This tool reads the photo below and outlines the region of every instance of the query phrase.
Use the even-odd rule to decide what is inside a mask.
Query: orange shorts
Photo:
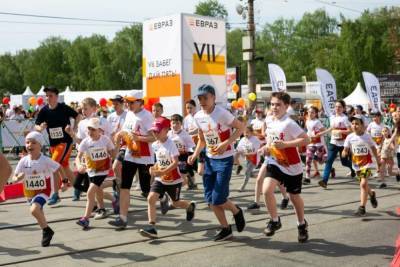
[[[72,150],[72,143],[61,143],[50,147],[51,158],[55,161],[61,164],[62,167],[69,167],[69,161]]]

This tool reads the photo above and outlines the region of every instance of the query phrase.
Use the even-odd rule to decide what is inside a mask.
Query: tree
[[[206,1],[201,1],[196,5],[195,10],[195,14],[225,19],[228,17],[228,13],[224,5],[220,4],[217,0],[204,0]]]

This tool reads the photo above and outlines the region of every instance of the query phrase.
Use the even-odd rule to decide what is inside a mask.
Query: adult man
[[[232,237],[232,231],[231,227],[228,223],[225,214],[225,209],[230,210],[233,214],[238,232],[242,232],[245,226],[245,221],[242,210],[236,205],[228,199],[229,193],[229,185],[233,164],[233,157],[234,151],[232,143],[240,136],[244,129],[244,124],[237,119],[230,113],[222,107],[216,105],[216,100],[215,89],[209,85],[202,85],[198,90],[198,98],[200,103],[201,109],[194,117],[199,133],[199,139],[194,154],[188,158],[188,163],[193,164],[203,148],[206,147],[205,169],[203,176],[203,180],[205,199],[217,218],[221,226],[221,230],[215,237],[214,241],[222,241]]]
[[[60,163],[62,167],[62,172],[64,178],[62,182],[65,184],[69,182],[73,184],[74,175],[69,166],[69,160],[72,149],[73,138],[66,132],[69,132],[71,127],[71,119],[75,119],[74,128],[74,133],[78,124],[81,119],[81,115],[71,108],[63,103],[58,103],[58,96],[59,92],[57,88],[50,86],[44,89],[46,96],[47,104],[39,112],[35,124],[35,129],[40,132],[46,129],[49,137],[50,145],[50,151],[52,155],[52,159]],[[61,200],[57,192],[54,192],[48,202],[48,205],[53,205]]]

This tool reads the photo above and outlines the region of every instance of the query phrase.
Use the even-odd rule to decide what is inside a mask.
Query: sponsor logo
[[[199,19],[190,18],[189,21],[189,25],[193,27],[207,28],[216,29],[218,28],[218,22],[214,21]]]
[[[169,27],[172,27],[173,25],[173,20],[171,19],[167,20],[165,20],[152,23],[149,25],[149,29],[150,31],[157,30]]]

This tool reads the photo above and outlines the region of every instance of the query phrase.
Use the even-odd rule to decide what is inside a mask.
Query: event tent
[[[346,105],[356,106],[357,105],[361,105],[365,111],[368,111],[368,109],[370,106],[370,101],[366,92],[362,88],[360,83],[357,83],[357,85],[353,92],[345,98],[344,99]]]

